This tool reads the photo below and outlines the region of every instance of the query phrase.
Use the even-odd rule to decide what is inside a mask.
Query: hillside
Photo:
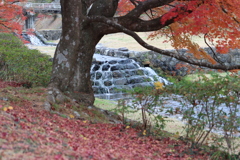
[[[96,121],[96,112],[89,108],[84,108],[85,112],[80,112],[80,115],[87,114],[93,119],[86,119],[81,116],[77,117],[68,112],[62,111],[59,113],[56,108],[51,112],[46,111],[42,106],[45,96],[45,88],[35,88],[29,89],[23,88],[20,84],[12,82],[6,82],[0,81],[0,159],[22,159],[26,160],[41,159],[100,159],[104,160],[119,159],[139,159],[167,159],[179,159],[183,160],[196,159],[208,159],[209,153],[205,150],[190,148],[188,143],[179,139],[168,137],[156,137],[149,135],[144,135],[140,129],[133,128],[133,126],[125,126],[121,124],[111,124],[100,118]],[[73,106],[66,104],[66,108],[70,111]]]

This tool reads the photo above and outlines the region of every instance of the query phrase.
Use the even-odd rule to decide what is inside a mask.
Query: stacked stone
[[[121,57],[130,58],[135,60],[140,63],[141,66],[149,66],[155,69],[161,69],[162,71],[172,75],[183,76],[201,71],[209,71],[210,69],[193,65],[183,62],[180,61],[175,58],[166,56],[152,51],[139,52],[135,51],[131,51],[126,48],[112,49],[101,46],[96,48],[96,53],[103,55],[111,56],[116,57]],[[234,50],[230,50],[229,54],[221,54],[217,53],[216,55],[219,60],[225,65],[228,66],[235,65],[239,65],[240,63],[240,49],[232,49]],[[184,56],[190,56],[192,55],[188,53],[186,49],[182,49],[177,51],[179,53],[183,55]],[[204,48],[205,51],[211,55],[213,55],[212,50],[208,48]],[[203,62],[206,62],[206,59],[201,59],[197,61]],[[171,51],[176,52],[176,49]],[[213,48],[214,52],[216,52],[215,48],[214,50]]]

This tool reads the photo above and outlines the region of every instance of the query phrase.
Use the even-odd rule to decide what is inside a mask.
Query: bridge
[[[22,2],[18,2],[17,5],[22,6],[25,10],[25,16],[28,18],[25,20],[25,24],[24,29],[32,29],[36,28],[34,27],[35,21],[35,17],[36,13],[44,13],[48,12],[53,13],[61,13],[61,7],[60,3],[38,3]]]
[[[22,2],[18,2],[20,3],[16,3],[21,6],[25,9],[32,9],[35,13],[44,12],[49,12],[60,13],[61,11],[61,7],[60,3],[36,3]]]

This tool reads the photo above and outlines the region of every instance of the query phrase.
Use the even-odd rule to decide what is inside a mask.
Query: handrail
[[[35,3],[23,2],[19,2],[18,5],[22,6],[24,8],[33,8],[35,10],[59,10],[61,9],[61,5],[58,3]]]

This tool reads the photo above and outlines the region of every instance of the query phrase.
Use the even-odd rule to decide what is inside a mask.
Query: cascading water
[[[39,38],[34,35],[28,35],[31,43],[34,45],[41,46],[45,46],[45,45]]]
[[[32,45],[39,46],[45,46],[45,45],[37,36],[33,34],[29,34],[23,33],[22,36],[24,39],[30,42],[31,42]]]
[[[170,84],[170,82],[163,78],[158,76],[151,68],[147,67],[140,67],[138,63],[135,61],[131,59],[117,58],[95,54],[94,57],[96,59],[93,63],[91,69],[91,75],[92,85],[94,92],[96,94],[96,98],[98,94],[106,95],[104,96],[114,94],[116,97],[116,94],[121,93],[122,88],[123,89],[131,89],[135,87],[148,86],[153,86],[155,81],[159,81],[165,84],[166,85]]]

